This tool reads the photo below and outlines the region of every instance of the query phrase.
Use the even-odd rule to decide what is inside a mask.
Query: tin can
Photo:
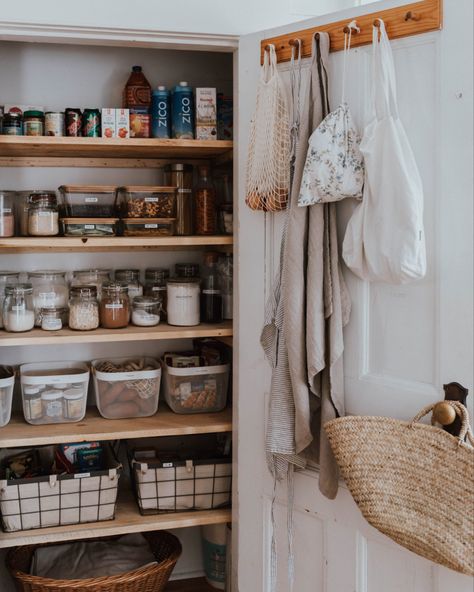
[[[65,113],[65,126],[66,136],[74,137],[78,137],[82,135],[82,113],[80,109],[76,108],[66,108]]]
[[[5,113],[3,119],[2,135],[12,135],[19,136],[23,135],[23,118],[21,113],[12,112],[14,113]]]
[[[170,93],[165,86],[159,86],[157,90],[153,91],[151,105],[152,137],[157,138],[171,138],[171,128],[170,105]]]
[[[174,89],[172,97],[172,126],[173,138],[182,139],[194,139],[194,108],[193,91],[185,81],[179,83]]]
[[[64,119],[65,117],[63,112],[45,112],[45,136],[55,136],[57,137],[65,135],[65,123]]]
[[[101,115],[99,109],[92,109],[88,108],[84,110],[82,126],[82,133],[83,137],[101,137]]]

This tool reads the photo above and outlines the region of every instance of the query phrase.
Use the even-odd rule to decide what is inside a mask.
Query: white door
[[[470,398],[472,407],[472,209],[472,0],[445,0],[444,31],[401,39],[393,43],[397,74],[401,115],[416,154],[425,187],[425,219],[429,257],[429,273],[424,281],[405,287],[364,284],[345,270],[353,302],[352,318],[345,336],[346,349],[345,360],[347,409],[349,413],[387,415],[408,419],[427,403],[443,397],[442,384],[457,380],[471,390]],[[237,339],[240,344],[236,378],[239,395],[235,414],[238,448],[238,466],[236,520],[238,531],[235,567],[239,592],[269,592],[270,511],[273,483],[266,467],[264,449],[265,415],[270,374],[259,343],[265,301],[278,257],[282,216],[251,212],[244,204],[245,166],[250,118],[254,108],[261,39],[297,29],[294,25],[241,38],[238,56],[238,155],[236,161],[239,182],[238,283],[238,316]],[[310,470],[297,474],[295,497],[295,538],[296,574],[294,592],[472,592],[472,580],[426,561],[392,543],[365,523],[347,490],[342,486],[335,501],[326,500],[318,493],[317,472]],[[363,48],[351,57],[350,103],[360,126],[363,121],[363,109],[367,95],[370,48]],[[278,592],[288,591],[286,575],[286,488],[277,489],[276,509],[279,576]],[[331,54],[333,106],[340,89],[341,54]],[[346,203],[340,207],[340,231],[341,237],[352,206]],[[324,18],[329,21],[357,14],[354,10]],[[315,26],[324,19],[306,21],[300,28]]]

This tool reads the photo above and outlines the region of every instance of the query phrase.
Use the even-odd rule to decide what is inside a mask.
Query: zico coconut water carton
[[[151,105],[151,127],[152,137],[157,138],[171,138],[171,123],[170,100],[170,93],[165,86],[158,86],[158,89],[153,91]]]
[[[174,87],[172,98],[172,132],[173,138],[182,139],[194,139],[194,101],[192,88],[188,86],[188,83],[183,81]]]

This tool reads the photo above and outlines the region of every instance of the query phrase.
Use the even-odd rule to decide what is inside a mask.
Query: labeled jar
[[[155,326],[159,324],[160,320],[161,303],[157,297],[139,296],[134,298],[132,305],[132,324],[139,326]]]
[[[87,331],[97,329],[99,325],[99,303],[97,297],[97,290],[96,286],[90,285],[82,286],[71,286],[70,290],[69,311],[69,327],[74,330]]]
[[[169,325],[182,326],[194,326],[200,324],[200,281],[196,278],[173,278],[167,280],[167,316]]]
[[[102,298],[100,304],[100,322],[102,327],[112,329],[124,328],[128,325],[130,318],[130,303],[128,295],[128,288],[126,284],[115,282],[111,282],[103,285],[102,292]]]
[[[57,421],[61,421],[63,417],[63,391],[55,389],[53,390],[47,390],[43,391],[41,395],[42,405],[42,411],[43,417],[47,420]]]
[[[115,272],[115,279],[116,281],[127,285],[128,289],[128,295],[131,303],[136,296],[143,296],[143,287],[139,280],[140,280],[140,269],[117,269]]]
[[[12,112],[14,113],[5,113],[3,119],[2,134],[6,135],[23,136],[23,117],[21,113]]]
[[[67,308],[69,293],[66,280],[66,272],[53,270],[42,270],[38,271],[28,272],[27,276],[28,280],[33,285],[33,299],[35,314],[35,322],[36,326],[41,326],[42,320],[41,313],[41,309]]]
[[[31,194],[28,209],[28,234],[31,236],[56,236],[59,232],[59,215],[56,194],[52,192],[45,192]]]
[[[7,285],[14,285],[19,283],[20,272],[6,271],[0,271],[0,328],[3,328],[3,305],[5,297],[5,289]]]
[[[79,389],[75,388],[68,388],[63,393],[63,413],[64,419],[75,421],[80,421],[84,415],[84,407],[85,397],[82,388]]]
[[[16,194],[12,191],[4,191],[0,190],[0,237],[12,237],[15,233],[15,212],[14,207]]]
[[[41,308],[40,312],[41,318],[41,329],[49,331],[56,331],[62,329],[63,326],[67,325],[67,319],[68,309],[63,307],[55,307],[53,308]]]
[[[145,278],[144,295],[157,298],[160,305],[160,311],[159,313],[162,320],[166,320],[167,298],[167,287],[166,282],[170,274],[168,269],[164,268],[147,268],[145,271]]]
[[[175,266],[175,273],[177,277],[182,278],[199,278],[200,269],[199,264],[195,263],[176,263]]]
[[[165,184],[177,188],[176,205],[176,213],[175,234],[181,236],[192,235],[194,227],[193,218],[193,197],[192,193],[193,173],[193,166],[186,164],[176,163],[165,167]]]
[[[11,332],[25,332],[33,329],[35,322],[35,317],[33,301],[33,288],[30,282],[14,285],[7,285],[5,288],[5,298],[3,306],[3,322],[5,330]]]
[[[24,112],[23,117],[23,134],[26,136],[44,136],[44,112],[37,110],[29,110]]]
[[[42,389],[40,386],[30,385],[25,385],[22,387],[23,403],[23,408],[25,419],[28,421],[42,419]]]
[[[73,275],[71,285],[76,285],[95,286],[97,291],[97,298],[100,302],[102,291],[102,285],[105,283],[110,281],[112,272],[108,269],[87,269],[83,270],[79,270],[73,271]]]

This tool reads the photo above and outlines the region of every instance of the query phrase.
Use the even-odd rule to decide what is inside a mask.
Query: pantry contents
[[[61,218],[62,234],[65,236],[115,236],[119,219],[117,218]]]
[[[193,178],[193,167],[190,165],[177,163],[168,165],[164,168],[165,181],[168,185],[177,188],[176,199],[176,220],[175,233],[180,236],[192,235],[194,226],[193,219],[193,198],[192,194]]]
[[[69,327],[74,330],[83,331],[90,331],[98,328],[99,324],[99,303],[97,299],[97,286],[93,285],[78,285],[70,287],[69,316]]]
[[[115,218],[117,213],[116,208],[116,186],[76,185],[63,185],[58,188],[63,200],[61,210],[62,218]]]
[[[199,179],[194,193],[195,211],[195,231],[197,235],[213,235],[217,233],[217,200],[216,191],[209,175],[209,167],[205,166],[198,166]]]
[[[231,96],[227,96],[222,93],[217,93],[217,140],[233,140],[233,99]]]
[[[196,139],[201,140],[213,140],[217,139],[217,115],[216,92],[216,88],[196,88],[195,92],[196,96]]]
[[[233,319],[233,255],[230,253],[226,253],[218,259],[218,264],[219,284],[221,289],[223,305],[223,319]]]
[[[2,135],[10,135],[19,136],[23,135],[23,117],[21,113],[9,112],[5,112],[3,117],[2,128]]]
[[[167,286],[166,282],[170,275],[169,269],[161,268],[147,268],[145,271],[145,278],[144,295],[157,298],[159,305],[158,313],[163,321],[167,319]]]
[[[180,139],[194,139],[194,124],[195,120],[193,91],[186,81],[182,81],[174,87],[172,98],[172,132],[173,138]]]
[[[126,108],[149,107],[151,102],[151,87],[142,70],[141,66],[134,66],[125,86],[123,96],[123,107]]]
[[[75,137],[82,136],[82,113],[80,109],[76,108],[66,108],[65,113],[65,124],[66,136]]]
[[[9,366],[0,366],[0,427],[5,426],[10,421],[12,402],[12,400],[15,378],[14,370]]]
[[[195,263],[177,263],[175,266],[175,273],[178,278],[198,278],[200,274],[200,269],[199,264]]]
[[[11,449],[1,462],[0,478],[4,481],[0,493],[0,506],[3,529],[8,532],[113,519],[121,467],[108,443],[100,444],[103,451],[99,468],[90,468],[87,461],[81,467],[78,459],[94,456],[96,448],[88,443],[82,443],[68,451],[68,444],[40,447],[28,451]],[[65,454],[70,454],[74,462],[64,463]],[[64,472],[68,465],[70,472]]]
[[[18,283],[20,284],[8,285],[5,286],[5,298],[3,304],[3,325],[5,330],[9,332],[23,332],[30,331],[35,326],[35,312],[33,298],[33,288],[31,283]]]
[[[161,377],[161,368],[159,363],[151,358],[141,358],[135,359],[119,358],[107,360],[96,360],[92,362],[92,369],[96,401],[97,406],[101,415],[108,419],[143,417],[154,415],[158,408]]]
[[[57,199],[55,192],[35,192],[29,197],[28,216],[28,234],[32,236],[54,236],[59,234],[59,217]]]
[[[126,285],[128,290],[128,296],[131,302],[137,296],[143,296],[143,287],[140,281],[140,269],[116,269],[115,272],[115,281],[120,282]]]
[[[221,175],[215,177],[215,185],[218,197],[219,204],[218,211],[218,229],[219,233],[227,235],[233,235],[233,202],[232,179],[231,175],[226,172]]]
[[[90,137],[92,138],[101,137],[101,117],[100,110],[96,108],[85,108],[82,117],[82,137]]]
[[[176,216],[176,187],[142,186],[127,186],[119,188],[119,192],[121,203],[121,208],[125,218],[170,218],[174,219]]]
[[[228,556],[228,537],[228,526],[225,524],[215,524],[211,525],[205,525],[201,527],[202,546],[205,574],[206,580],[212,589],[223,590],[228,589],[226,584]]]
[[[200,278],[186,277],[181,278],[171,278],[167,280],[167,312],[168,324],[176,326],[194,326],[200,324]]]
[[[175,232],[175,218],[129,218],[122,220],[124,236],[141,236],[145,237],[166,236],[172,236]]]
[[[94,286],[97,291],[97,297],[100,301],[102,293],[102,285],[105,283],[110,281],[112,272],[108,269],[87,269],[83,270],[79,270],[73,271],[71,286]]]
[[[151,134],[153,138],[171,138],[171,116],[170,93],[165,86],[158,86],[158,88],[152,92],[151,107]]]
[[[13,285],[19,283],[20,279],[20,273],[11,271],[0,271],[0,328],[3,328],[3,305],[5,297],[5,287],[8,285]]]
[[[48,331],[56,331],[61,329],[68,324],[68,308],[64,307],[54,307],[50,308],[40,308],[41,325],[41,329]]]
[[[1,238],[14,236],[15,232],[15,212],[14,207],[15,193],[11,191],[4,191],[0,190],[0,236]]]
[[[205,254],[204,263],[202,271],[201,293],[200,304],[200,321],[206,323],[221,323],[223,319],[223,303],[217,267],[219,255],[217,252],[209,252]]]
[[[41,326],[41,308],[68,307],[69,292],[66,280],[66,272],[54,270],[42,270],[27,273],[27,277],[33,288],[33,299],[35,314],[35,322],[36,326]]]
[[[161,303],[160,299],[152,296],[137,296],[133,299],[132,308],[132,324],[139,326],[155,326],[159,324],[160,320]]]
[[[87,364],[70,362],[45,362],[39,363],[24,364],[20,366],[20,379],[22,394],[24,415],[27,422],[33,424],[39,424],[62,423],[82,420],[85,414],[89,377],[89,370]]]
[[[130,303],[127,284],[118,282],[109,282],[102,285],[102,295],[100,303],[100,322],[102,327],[110,329],[124,328],[128,325],[130,318]]]
[[[60,137],[65,135],[65,114],[62,112],[54,112],[50,111],[45,113],[45,135],[47,136]]]
[[[43,111],[32,110],[24,111],[23,118],[23,134],[27,136],[44,136],[44,122],[45,120]]]

